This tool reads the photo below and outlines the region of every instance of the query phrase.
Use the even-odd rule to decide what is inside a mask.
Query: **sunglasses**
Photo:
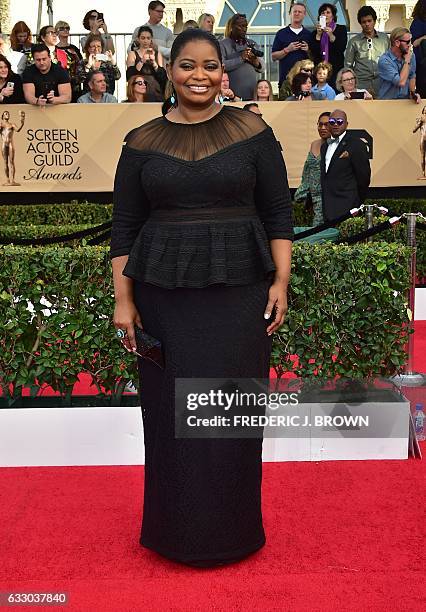
[[[369,38],[367,40],[368,49],[371,50],[372,48],[372,40],[373,39]]]
[[[323,122],[318,122],[318,127],[328,127],[329,123],[328,119],[327,121]]]
[[[134,81],[134,85],[139,85],[139,86],[143,85],[147,85],[147,82],[144,80],[137,80],[139,81]]]
[[[403,42],[407,44],[410,44],[412,40],[412,38],[411,38],[407,40],[403,39],[396,39],[399,40],[401,42]]]
[[[337,126],[341,126],[344,124],[345,120],[342,118],[331,118],[328,120],[328,124],[332,126],[339,125]]]
[[[66,27],[62,27],[58,28],[57,32],[65,31],[69,31],[70,29],[70,27],[68,26]]]

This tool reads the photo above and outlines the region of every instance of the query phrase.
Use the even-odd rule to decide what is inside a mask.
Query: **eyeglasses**
[[[138,85],[139,86],[143,85],[147,85],[147,82],[144,80],[137,80],[139,81],[134,81],[134,85]]]
[[[355,77],[349,77],[351,78],[342,79],[342,82],[350,82],[355,81]]]
[[[339,126],[343,125],[345,122],[346,121],[342,118],[331,118],[328,120],[328,124],[332,126],[338,125]]]

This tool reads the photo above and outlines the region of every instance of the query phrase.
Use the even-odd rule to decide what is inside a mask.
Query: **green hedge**
[[[0,248],[3,264],[0,269],[0,315],[2,323],[0,334],[0,387],[11,403],[21,395],[22,386],[30,386],[32,395],[36,395],[42,385],[47,384],[69,397],[80,372],[88,372],[100,394],[108,392],[120,395],[127,381],[137,379],[134,358],[125,352],[116,338],[112,322],[114,302],[111,272],[108,249],[104,247],[77,247],[73,249],[54,247],[33,248],[5,246]],[[290,370],[303,377],[332,378],[337,375],[352,378],[362,378],[392,374],[405,363],[404,344],[406,340],[404,325],[408,320],[406,301],[409,250],[401,245],[380,243],[353,247],[329,245],[295,245],[292,278],[289,300],[289,313],[282,331],[274,336],[272,364],[279,376]],[[290,360],[290,354],[298,355],[298,365]],[[28,304],[33,304],[33,312],[27,308]]]
[[[364,203],[369,204],[374,204],[388,208],[391,212],[398,215],[404,212],[420,212],[426,217],[426,200],[418,199],[407,199],[403,200],[399,199],[369,199]],[[294,221],[296,226],[311,226],[313,221],[313,214],[312,210],[306,210],[303,203],[294,203]]]
[[[407,244],[407,227],[405,223],[397,223],[390,229],[379,233],[372,237],[373,242],[380,242],[393,243],[398,242],[402,244]],[[417,231],[416,239],[417,243],[416,260],[417,277],[420,282],[426,280],[426,236],[424,230]],[[366,229],[365,219],[362,217],[357,217],[343,222],[339,227],[340,235],[341,239],[358,234]],[[389,217],[381,216],[376,216],[373,221],[373,225],[377,225],[387,220]]]
[[[373,203],[388,208],[393,213],[399,215],[404,212],[421,212],[426,218],[426,200],[369,200],[365,203]],[[397,242],[406,245],[407,241],[406,234],[407,232],[405,223],[398,223],[391,229],[373,236],[373,242],[379,242],[383,241],[388,243]],[[417,274],[419,282],[424,282],[426,278],[426,233],[422,230],[417,230]],[[365,217],[361,216],[349,219],[338,226],[340,232],[341,238],[352,236],[366,230]],[[305,210],[303,204],[294,204],[294,211],[295,225],[312,225],[312,213]],[[388,217],[377,215],[375,210],[373,225],[376,225],[388,219]]]
[[[82,225],[8,225],[0,226],[0,237],[9,238],[12,240],[14,238],[36,238],[60,236],[84,230],[94,226],[94,224],[86,224]],[[81,244],[81,239],[67,243],[61,243],[73,246],[76,242]]]
[[[87,202],[74,202],[65,204],[14,205],[6,205],[0,206],[0,225],[13,225],[26,224],[39,225],[98,224],[111,220],[112,204],[98,204]],[[366,202],[385,206],[398,214],[402,212],[422,212],[426,217],[426,200],[414,199],[373,199]],[[294,203],[294,210],[295,226],[308,226],[312,225],[313,213],[305,210],[304,204]]]
[[[100,224],[105,222],[111,220],[112,210],[112,204],[76,203],[62,204],[17,205],[4,205],[0,206],[0,225],[4,226],[9,225],[31,224],[32,225],[69,225]]]

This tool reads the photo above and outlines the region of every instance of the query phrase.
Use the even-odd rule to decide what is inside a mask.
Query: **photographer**
[[[244,100],[251,100],[255,89],[258,78],[258,74],[264,70],[265,65],[262,59],[263,53],[259,48],[254,41],[246,38],[248,23],[245,15],[241,14],[236,14],[228,21],[225,32],[225,38],[220,41],[224,67],[229,76],[230,83],[230,87],[237,96]]]
[[[142,75],[146,82],[148,94],[145,101],[154,102],[164,102],[164,92],[167,81],[167,74],[165,68],[158,64],[162,61],[162,57],[154,46],[152,35],[152,30],[147,26],[140,26],[138,34],[139,50],[130,51],[128,55],[127,62],[126,80],[128,81],[131,76],[137,74]]]
[[[173,32],[161,23],[165,12],[165,5],[160,0],[152,0],[148,5],[149,20],[143,25],[147,26],[151,29],[153,36],[153,41],[166,61],[170,58],[170,52],[174,37]],[[132,40],[131,49],[134,49],[134,44],[137,39],[140,28],[136,28],[133,33]]]
[[[42,106],[69,103],[71,102],[71,91],[70,78],[68,72],[59,65],[53,63],[47,46],[43,44],[38,44],[33,46],[32,52],[34,60],[34,64],[25,69],[22,76],[24,96],[27,103]]]
[[[143,51],[149,50],[154,53],[153,64],[156,64],[161,67],[164,67],[164,61],[162,55],[153,39],[153,30],[148,26],[141,26],[138,31],[136,39],[133,44],[132,50],[127,54],[126,67],[135,66],[137,70],[140,70],[144,62]]]
[[[83,36],[80,41],[81,48],[84,50],[88,36],[93,35],[98,35],[102,37],[104,51],[109,51],[114,55],[115,50],[112,38],[108,31],[106,23],[105,23],[103,14],[95,9],[87,12],[83,20],[83,27],[91,33],[87,36]]]
[[[322,62],[329,62],[332,66],[333,72],[329,83],[335,89],[335,80],[338,72],[344,65],[344,55],[347,44],[347,29],[345,25],[337,24],[337,9],[334,4],[324,3],[318,8],[318,21],[316,25],[316,30],[313,31],[310,46],[315,64]]]
[[[21,78],[13,72],[10,62],[4,55],[0,54],[0,104],[16,104],[25,103],[22,86]]]
[[[116,60],[110,51],[103,51],[103,40],[100,35],[90,34],[87,38],[84,49],[85,59],[79,62],[76,69],[76,77],[80,83],[83,83],[83,88],[86,93],[89,90],[87,80],[89,72],[94,71],[101,71],[104,75],[106,80],[108,93],[114,94],[116,80],[120,79],[121,75],[120,71],[116,64]]]
[[[279,61],[279,78],[278,89],[282,85],[291,69],[298,61],[309,59],[309,41],[311,37],[310,31],[303,27],[303,21],[306,15],[306,6],[302,2],[294,1],[290,7],[290,24],[278,31],[275,37],[272,48],[272,61]]]
[[[393,29],[390,35],[390,49],[383,54],[379,59],[378,64],[378,69],[380,80],[379,99],[383,100],[402,99],[407,99],[411,98],[415,103],[420,103],[421,99],[416,90],[416,60],[413,51],[411,32],[407,28],[401,27]]]
[[[336,79],[336,89],[340,92],[335,98],[336,101],[342,100],[361,99],[372,100],[373,96],[366,89],[357,87],[357,74],[350,68],[343,68],[338,73]]]
[[[315,99],[312,94],[312,80],[310,75],[302,73],[298,73],[293,79],[292,84],[292,95],[288,97],[286,101],[310,101]]]

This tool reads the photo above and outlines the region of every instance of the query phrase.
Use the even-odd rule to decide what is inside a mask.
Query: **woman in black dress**
[[[283,158],[271,128],[256,114],[214,102],[221,86],[223,69],[219,44],[212,34],[190,28],[179,35],[172,46],[168,75],[174,86],[175,108],[166,116],[157,118],[133,130],[126,136],[115,179],[111,252],[116,304],[113,318],[116,329],[125,330],[127,349],[135,349],[134,325],[138,325],[162,342],[166,367],[163,371],[147,360],[138,359],[145,446],[144,510],[140,544],[176,561],[197,566],[212,566],[238,560],[261,548],[265,542],[261,510],[262,439],[176,439],[174,429],[175,378],[268,378],[272,333],[282,324],[287,307],[286,294],[290,271],[292,229],[290,197]]]
[[[322,62],[327,62],[331,64],[333,69],[329,83],[335,90],[336,84],[336,76],[339,71],[344,65],[344,55],[347,44],[347,30],[346,26],[337,24],[337,9],[334,4],[324,3],[318,8],[318,22],[316,28],[313,32],[309,46],[313,54],[315,64]],[[325,21],[325,25],[321,23],[321,17]]]

